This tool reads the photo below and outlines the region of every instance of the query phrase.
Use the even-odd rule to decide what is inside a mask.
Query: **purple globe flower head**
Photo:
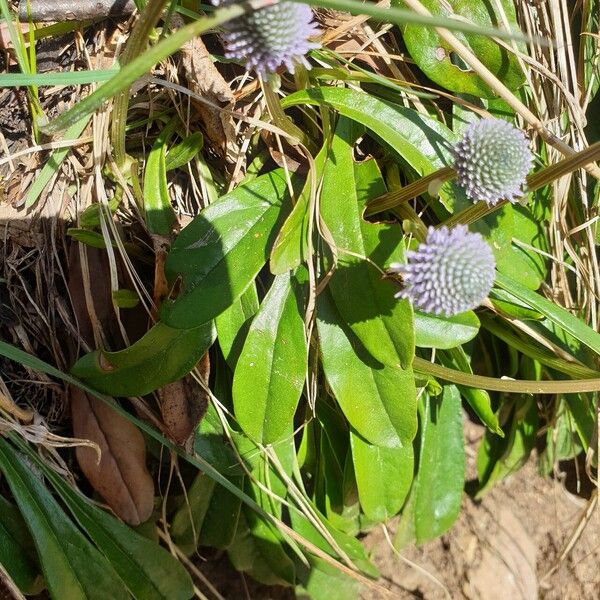
[[[451,229],[444,227],[437,229],[430,227],[425,241],[420,244],[416,251],[406,251],[406,264],[394,263],[389,268],[403,277],[404,287],[396,296],[409,299],[414,307],[424,312],[449,317],[475,308],[481,304],[489,294],[495,279],[495,259],[491,248],[479,233],[469,232],[466,225],[458,225]]]
[[[309,50],[320,46],[313,42],[308,39],[318,33],[317,26],[313,22],[313,12],[308,5],[283,0],[263,8],[248,13],[225,24],[223,36],[227,58],[242,61],[248,71],[255,69],[260,75],[276,72],[283,64],[293,74],[296,63],[311,68],[305,56]],[[214,0],[218,6],[230,6],[239,0]]]
[[[530,150],[528,141],[523,133],[508,122],[500,119],[483,119],[468,126],[461,141],[454,148],[455,166],[459,185],[464,189],[468,197],[475,202],[481,200],[493,205],[504,198],[512,202],[523,195],[522,189],[533,162],[533,156]]]

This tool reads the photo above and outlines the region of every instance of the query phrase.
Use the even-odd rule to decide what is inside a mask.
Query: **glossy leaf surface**
[[[250,327],[244,346],[236,366],[233,383],[233,396],[235,416],[243,430],[254,440],[267,444],[275,442],[292,429],[294,415],[304,384],[307,367],[307,351],[300,288],[302,283],[289,273],[277,275]]]
[[[166,262],[167,273],[172,281],[181,278],[181,290],[176,300],[164,303],[161,310],[162,317],[166,324],[177,328],[191,328],[209,322],[231,305],[247,288],[266,261],[279,226],[291,208],[287,190],[287,183],[283,171],[277,170],[252,180],[222,197],[203,210],[179,235],[173,245]]]

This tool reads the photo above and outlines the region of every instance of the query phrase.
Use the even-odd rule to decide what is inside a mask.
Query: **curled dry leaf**
[[[207,410],[209,398],[207,394],[201,386],[190,374],[182,379],[161,388],[158,392],[163,420],[169,435],[178,444],[183,445],[193,434],[199,422]],[[210,369],[209,355],[207,351],[198,363],[197,368],[203,381],[208,384]]]
[[[91,447],[79,446],[76,450],[77,459],[83,472],[92,485],[116,514],[124,521],[135,526],[149,519],[153,511],[154,493],[154,483],[146,467],[146,452],[144,439],[140,431],[124,417],[116,412],[104,402],[93,397],[73,386],[70,390],[73,432],[76,437],[94,441],[102,451],[99,463],[96,451]]]
[[[74,436],[94,442],[102,450],[99,463],[96,451],[89,447],[78,447],[76,453],[77,459],[84,474],[94,488],[118,516],[129,524],[136,525],[148,519],[153,511],[154,491],[153,481],[146,467],[146,451],[144,439],[138,428],[102,401],[74,387],[70,391],[71,409]],[[103,250],[88,247],[80,254],[80,245],[75,243],[71,247],[69,265],[69,290],[81,337],[90,347],[96,347],[94,339],[114,339],[118,333],[112,301],[109,266],[106,254]],[[86,268],[82,268],[81,257],[85,260]]]

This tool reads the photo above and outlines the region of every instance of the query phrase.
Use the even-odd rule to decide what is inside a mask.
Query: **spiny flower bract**
[[[305,57],[306,53],[319,45],[308,40],[317,33],[317,28],[313,21],[313,12],[308,5],[287,1],[280,1],[275,4],[250,12],[225,24],[223,36],[227,58],[242,61],[249,71],[253,69],[262,75],[275,72],[284,64],[291,73],[298,62],[310,67]],[[235,4],[237,0],[215,0],[218,5],[225,6]]]
[[[409,299],[414,307],[428,313],[449,317],[472,309],[480,305],[489,294],[495,279],[495,259],[491,248],[479,233],[469,232],[467,226],[459,225],[451,229],[444,227],[437,229],[430,227],[425,241],[419,245],[416,251],[406,251],[406,264],[395,263],[391,264],[391,270],[401,274],[403,278],[404,288],[395,296]]]
[[[461,141],[454,147],[455,167],[459,184],[465,191],[468,197],[474,201],[484,201],[493,206],[503,198],[513,202],[523,194],[522,187],[532,166],[533,158],[525,135],[508,122],[500,119],[482,119],[468,126]]]

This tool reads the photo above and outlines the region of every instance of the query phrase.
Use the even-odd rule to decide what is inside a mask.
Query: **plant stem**
[[[454,384],[491,391],[497,391],[509,393],[530,394],[564,394],[594,392],[600,391],[600,378],[572,380],[549,381],[519,380],[495,378],[471,374],[441,366],[416,356],[413,362],[413,369],[419,373],[432,376]]]

